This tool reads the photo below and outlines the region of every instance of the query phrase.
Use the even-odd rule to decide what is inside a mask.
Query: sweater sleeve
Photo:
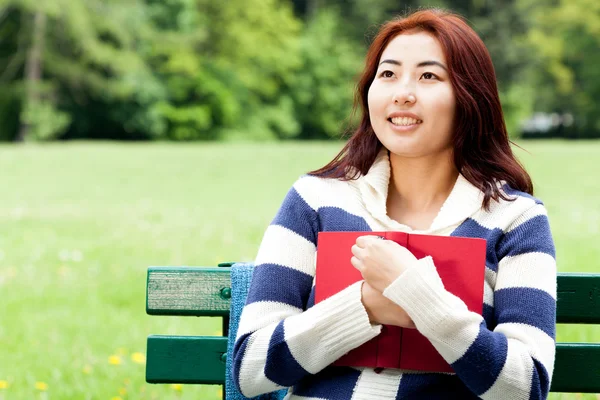
[[[266,230],[257,255],[255,268],[246,303],[242,312],[233,352],[232,377],[243,396],[251,397],[294,385],[308,374],[316,374],[346,353],[378,335],[381,327],[370,323],[361,300],[361,282],[357,282],[333,296],[307,309],[306,305],[312,288],[315,269],[318,222],[316,211],[308,205],[296,189],[291,188],[271,225]]]
[[[555,354],[556,274],[555,252],[545,208],[538,204],[522,214],[503,235],[496,248],[499,261],[494,292],[494,316],[497,324],[492,330],[487,327],[483,317],[468,310],[463,301],[445,290],[431,257],[425,257],[385,289],[383,294],[405,309],[421,333],[426,336],[471,391],[483,399],[546,399],[548,394],[553,370]]]

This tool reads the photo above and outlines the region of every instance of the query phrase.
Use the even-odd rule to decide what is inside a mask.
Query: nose
[[[414,104],[417,99],[413,88],[409,85],[401,84],[396,89],[393,94],[393,98],[392,99],[395,104]]]

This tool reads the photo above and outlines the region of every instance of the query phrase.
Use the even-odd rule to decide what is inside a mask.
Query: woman
[[[555,351],[556,266],[554,248],[545,207],[534,197],[531,179],[512,154],[499,100],[492,61],[481,39],[456,15],[427,9],[385,24],[370,46],[356,98],[362,109],[362,122],[339,155],[326,166],[299,179],[287,195],[272,224],[268,227],[258,253],[253,280],[240,322],[235,348],[232,375],[241,392],[248,397],[290,386],[287,398],[350,399],[546,399],[553,370]],[[317,236],[319,231],[387,231],[484,238],[487,242],[483,317],[468,310],[462,301],[445,290],[430,256],[419,260],[397,243],[364,235],[356,240],[351,261],[365,279],[314,305],[314,283]],[[378,335],[383,324],[418,329],[453,368],[456,374],[428,373],[391,369],[380,370],[330,366],[336,359]]]

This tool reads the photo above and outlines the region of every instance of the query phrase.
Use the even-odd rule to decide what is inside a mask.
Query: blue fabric
[[[276,225],[284,227],[296,233],[310,242],[316,245],[317,237],[315,233],[319,231],[318,223],[316,217],[316,213],[299,194],[293,186],[289,191],[284,200],[271,225]]]
[[[522,254],[538,252],[547,254],[555,258],[555,248],[550,229],[548,218],[544,215],[539,215],[530,219],[516,227],[506,234],[503,239],[498,245],[497,252],[499,259],[509,256],[514,256]]]
[[[361,372],[351,367],[330,367],[326,368],[316,375],[308,375],[294,386],[294,394],[300,396],[327,399],[351,399]]]
[[[499,259],[497,253],[497,247],[504,234],[503,230],[499,228],[489,229],[484,227],[472,218],[467,218],[464,222],[453,231],[450,236],[462,237],[481,238],[486,239],[486,266],[496,273],[498,270]]]
[[[231,375],[233,355],[233,349],[238,329],[239,320],[246,300],[251,281],[254,268],[254,264],[250,263],[235,263],[231,269],[231,287],[232,291],[230,313],[228,342],[226,366],[226,370],[225,391],[227,400],[246,400],[249,399],[240,393],[233,380]],[[262,395],[252,398],[252,400],[282,400],[287,393],[287,389],[286,389]]]
[[[320,207],[318,213],[319,215],[320,231],[357,231],[368,232],[372,231],[371,227],[368,224],[365,219],[361,216],[354,215],[343,209],[338,207],[333,207],[328,206],[324,207]]]
[[[266,377],[271,381],[280,386],[291,386],[297,381],[309,374],[296,360],[292,354],[285,339],[284,326],[284,320],[280,321],[272,335],[269,345],[264,372]],[[280,368],[283,364],[287,368]]]
[[[555,315],[556,303],[554,298],[548,293],[542,290],[525,287],[512,287],[497,290],[494,295],[495,311],[497,322],[498,324],[507,323],[523,323],[540,329],[551,337],[555,337],[556,328],[555,319],[548,318],[549,315]],[[530,311],[526,314],[521,310],[528,310]]]
[[[451,365],[457,375],[463,373],[467,374],[472,373],[473,365],[485,365],[488,367],[480,370],[479,379],[472,381],[467,385],[471,391],[480,396],[492,387],[505,364],[508,353],[508,340],[506,336],[496,334],[488,329],[483,321],[478,336],[464,355]],[[488,352],[484,349],[490,349],[493,348],[495,352]]]
[[[265,263],[255,268],[253,275],[260,286],[250,291],[245,303],[249,304],[264,301],[276,301],[285,303],[303,310],[307,302],[309,293],[311,289],[313,280],[312,276],[292,268],[275,264]],[[292,292],[286,288],[297,285],[298,290]],[[270,279],[273,277],[277,277],[277,279]]]

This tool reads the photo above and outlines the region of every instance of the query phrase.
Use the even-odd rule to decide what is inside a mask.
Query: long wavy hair
[[[388,22],[382,26],[368,49],[365,66],[355,91],[354,111],[361,110],[361,122],[338,155],[324,167],[308,173],[310,175],[343,180],[351,180],[367,173],[374,162],[378,153],[383,146],[373,131],[368,110],[368,91],[374,79],[380,57],[391,40],[401,33],[411,30],[423,31],[432,34],[440,43],[448,64],[450,80],[456,97],[456,107],[453,134],[453,152],[455,166],[465,178],[485,194],[482,206],[488,210],[491,199],[509,199],[499,190],[498,181],[504,181],[512,188],[533,195],[533,184],[529,175],[513,154],[505,123],[498,92],[494,68],[488,50],[476,32],[458,15],[437,9],[426,9]]]

